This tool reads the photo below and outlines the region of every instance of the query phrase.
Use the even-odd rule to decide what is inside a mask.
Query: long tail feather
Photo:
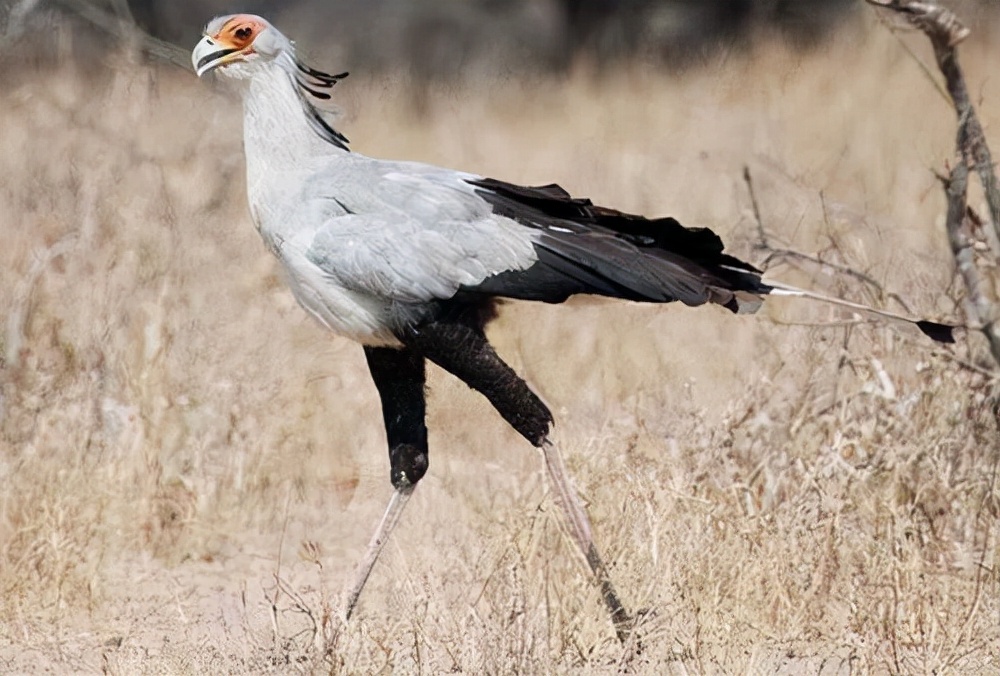
[[[871,315],[896,321],[908,323],[915,326],[923,333],[934,341],[947,344],[955,342],[953,331],[957,326],[911,317],[890,311],[884,310],[799,288],[779,282],[768,280],[764,283],[771,287],[770,295],[781,296],[803,297],[833,305],[847,308]]]

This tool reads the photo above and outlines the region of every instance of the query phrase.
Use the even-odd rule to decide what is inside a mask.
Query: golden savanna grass
[[[642,654],[623,651],[546,492],[538,456],[476,395],[436,369],[430,373],[431,467],[349,626],[340,624],[341,593],[390,492],[378,404],[359,347],[322,331],[297,307],[251,226],[245,205],[240,114],[235,102],[203,81],[118,53],[98,75],[64,65],[9,73],[0,95],[2,390],[0,420],[0,671],[144,673],[562,673],[996,673],[1000,666],[997,433],[984,348],[976,335],[940,350],[923,337],[799,302],[774,300],[756,317],[736,317],[718,308],[657,307],[578,300],[559,307],[509,303],[490,332],[500,351],[553,407],[563,448],[620,592],[641,615]],[[431,88],[416,115],[406,82],[357,73],[337,88],[344,131],[366,155],[423,160],[529,184],[557,181],[599,203],[715,228],[737,256],[763,261],[741,167],[750,166],[771,244],[814,254],[872,276],[885,293],[827,269],[771,265],[775,277],[899,309],[898,294],[914,312],[961,320],[964,300],[947,253],[941,191],[932,173],[952,158],[954,114],[895,38],[874,25],[846,31],[821,50],[804,55],[771,45],[678,74],[638,65],[598,74],[582,66],[568,78],[512,78]],[[961,52],[991,141],[1000,115],[995,52],[983,34]],[[919,35],[904,38],[929,59]]]

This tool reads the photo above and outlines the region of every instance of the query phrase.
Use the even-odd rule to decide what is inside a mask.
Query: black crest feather
[[[324,116],[322,112],[309,97],[322,100],[329,100],[332,96],[323,90],[330,89],[340,81],[348,76],[348,72],[332,75],[306,65],[296,59],[295,63],[297,71],[293,77],[296,87],[296,91],[308,121],[313,130],[322,138],[333,145],[344,150],[348,150],[349,141],[346,136],[334,129]]]

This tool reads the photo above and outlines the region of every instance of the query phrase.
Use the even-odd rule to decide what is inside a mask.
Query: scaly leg
[[[428,448],[425,421],[425,358],[409,350],[380,347],[364,347],[371,374],[380,396],[389,450],[390,464],[390,479],[395,489],[380,523],[376,530],[358,567],[353,584],[347,592],[345,620],[351,618],[361,593],[385,545],[396,526],[416,485],[428,469]]]
[[[406,504],[413,492],[415,485],[411,485],[395,489],[380,523],[370,542],[355,575],[354,583],[349,590],[347,596],[345,615],[345,620],[349,620],[357,604],[358,600],[376,562],[391,534],[395,528]]]
[[[605,604],[611,616],[617,637],[623,644],[627,641],[634,627],[634,620],[625,609],[610,578],[610,576],[593,540],[589,519],[573,486],[562,460],[561,454],[555,445],[546,440],[541,446],[544,461],[554,498],[563,511],[572,538],[584,557],[599,586]]]
[[[610,613],[617,637],[625,644],[635,624],[621,602],[593,540],[589,521],[571,484],[557,449],[547,439],[553,420],[548,409],[526,384],[496,353],[479,327],[467,321],[441,321],[424,324],[401,335],[400,339],[408,346],[453,374],[486,397],[506,421],[531,443],[542,451],[556,501],[563,511],[573,540],[582,553],[600,588],[603,599]]]

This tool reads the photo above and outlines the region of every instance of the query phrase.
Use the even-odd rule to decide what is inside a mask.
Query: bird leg
[[[380,396],[390,458],[390,480],[397,489],[416,484],[426,472],[428,467],[428,452],[427,431],[425,423],[425,361],[423,356],[411,350],[382,347],[366,347],[365,352],[370,372]]]
[[[547,440],[553,419],[548,409],[526,384],[496,353],[488,342],[482,329],[468,321],[426,323],[406,331],[400,337],[405,344],[448,371],[485,396],[508,423],[542,452],[556,502],[563,511],[573,540],[583,555],[600,588],[603,599],[609,611],[618,639],[625,644],[633,630],[634,622],[622,604],[593,540],[590,523],[566,471],[557,448]]]
[[[409,350],[380,347],[364,347],[371,374],[380,396],[389,449],[390,463],[390,480],[396,489],[358,567],[353,584],[347,594],[345,619],[350,619],[363,589],[378,558],[397,524],[417,482],[423,477],[428,467],[428,448],[425,421],[425,363],[423,357]]]
[[[369,543],[365,553],[356,571],[354,581],[347,594],[345,613],[345,620],[349,620],[357,604],[358,600],[376,562],[391,534],[395,528],[406,504],[415,489],[415,484],[395,489],[384,514]]]
[[[572,538],[583,555],[600,589],[603,600],[611,616],[617,637],[623,645],[628,639],[634,627],[634,621],[624,607],[610,578],[609,573],[593,541],[590,522],[565,468],[561,454],[554,444],[547,440],[540,447],[542,453],[555,501],[562,509]]]

